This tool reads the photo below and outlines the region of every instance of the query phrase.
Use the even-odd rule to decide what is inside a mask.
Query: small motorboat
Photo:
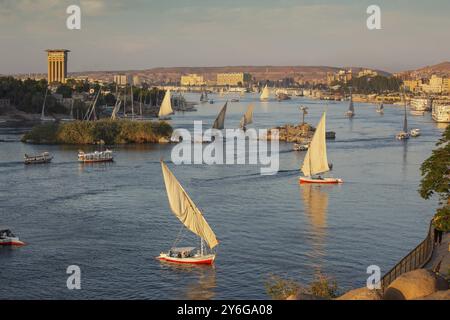
[[[216,256],[215,254],[202,254],[197,249],[197,253],[195,247],[187,247],[183,248],[174,248],[170,249],[167,253],[161,252],[157,259],[163,261],[175,263],[200,264],[204,264],[209,265],[213,264]]]
[[[45,152],[39,155],[29,155],[25,154],[24,158],[24,162],[26,165],[33,164],[37,164],[50,163],[53,158],[48,152]]]
[[[214,100],[212,99],[210,100],[209,101],[210,104],[214,104]]]
[[[414,130],[413,128],[410,132],[410,136],[413,137],[417,137],[421,135],[421,133],[420,129],[416,128]]]
[[[410,133],[406,132],[401,132],[397,134],[396,137],[397,140],[405,140],[410,138]]]
[[[232,101],[230,102],[239,102],[240,100],[236,98],[234,98],[230,100]]]
[[[107,149],[108,150],[102,151],[97,151],[90,153],[86,153],[80,150],[78,154],[78,162],[89,163],[108,162],[112,162],[113,160],[113,153],[112,151]]]
[[[330,131],[326,132],[326,139],[328,140],[332,140],[336,138],[336,133],[333,131]]]
[[[303,144],[295,143],[293,146],[293,151],[307,151],[309,147],[309,144]]]
[[[0,246],[20,246],[25,245],[25,243],[19,240],[19,238],[13,234],[11,230],[8,228],[1,228],[0,226]]]

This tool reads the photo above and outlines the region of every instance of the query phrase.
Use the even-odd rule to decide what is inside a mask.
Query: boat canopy
[[[211,249],[218,245],[218,241],[214,233],[200,211],[183,188],[176,178],[163,161],[161,161],[162,171],[170,207],[172,211],[183,224],[192,232],[197,235],[205,241]]]
[[[194,247],[181,247],[177,248],[172,248],[169,250],[173,253],[187,253],[191,252],[197,248]]]

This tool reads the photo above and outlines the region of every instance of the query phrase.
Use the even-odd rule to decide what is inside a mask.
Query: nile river
[[[266,299],[264,282],[271,273],[307,282],[318,271],[335,277],[341,289],[364,286],[367,278],[366,269],[369,265],[379,265],[384,273],[424,238],[437,201],[423,201],[417,193],[420,180],[420,164],[429,156],[444,128],[439,128],[428,114],[422,117],[409,116],[410,128],[421,128],[422,136],[403,142],[396,141],[394,136],[402,127],[403,108],[396,106],[386,106],[384,116],[375,112],[376,105],[356,104],[356,116],[352,121],[344,117],[348,102],[326,103],[299,98],[284,102],[259,103],[256,95],[247,95],[238,103],[229,103],[225,126],[231,128],[237,127],[248,103],[255,102],[254,128],[266,128],[300,121],[298,106],[302,104],[310,108],[305,120],[315,126],[323,111],[327,109],[327,130],[336,131],[336,141],[328,141],[328,157],[334,166],[332,174],[345,180],[341,186],[302,186],[298,184],[299,171],[305,152],[291,152],[292,144],[280,143],[280,172],[272,176],[261,176],[258,165],[175,165],[170,162],[171,145],[113,147],[116,162],[106,165],[79,165],[76,160],[78,147],[29,145],[20,142],[21,130],[0,128],[0,225],[7,225],[29,245],[19,248],[0,248],[0,299],[176,299]],[[181,224],[169,209],[159,161],[161,157],[168,161],[169,167],[202,211],[220,241],[215,267],[181,267],[159,263],[155,256],[169,248],[179,233]],[[192,129],[193,120],[203,120],[206,125],[211,124],[223,104],[223,98],[212,96],[217,103],[197,106],[199,112],[179,113],[172,117],[171,125]],[[22,160],[24,153],[38,153],[50,151],[55,157],[50,165],[23,166]],[[68,291],[66,270],[69,265],[78,265],[81,269],[81,290]],[[187,233],[180,245],[198,245]],[[198,100],[198,95],[187,94],[188,100]]]

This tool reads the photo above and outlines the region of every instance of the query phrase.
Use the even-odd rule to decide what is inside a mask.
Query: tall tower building
[[[69,50],[61,49],[47,49],[46,51],[48,54],[48,84],[55,82],[65,83],[67,76],[67,59]]]

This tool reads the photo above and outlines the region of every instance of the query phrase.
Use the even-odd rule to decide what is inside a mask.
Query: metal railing
[[[414,249],[407,255],[389,271],[382,277],[381,282],[381,289],[384,291],[396,278],[405,273],[414,270],[421,268],[430,261],[433,254],[434,248],[434,228],[431,221],[428,233],[425,239]]]

